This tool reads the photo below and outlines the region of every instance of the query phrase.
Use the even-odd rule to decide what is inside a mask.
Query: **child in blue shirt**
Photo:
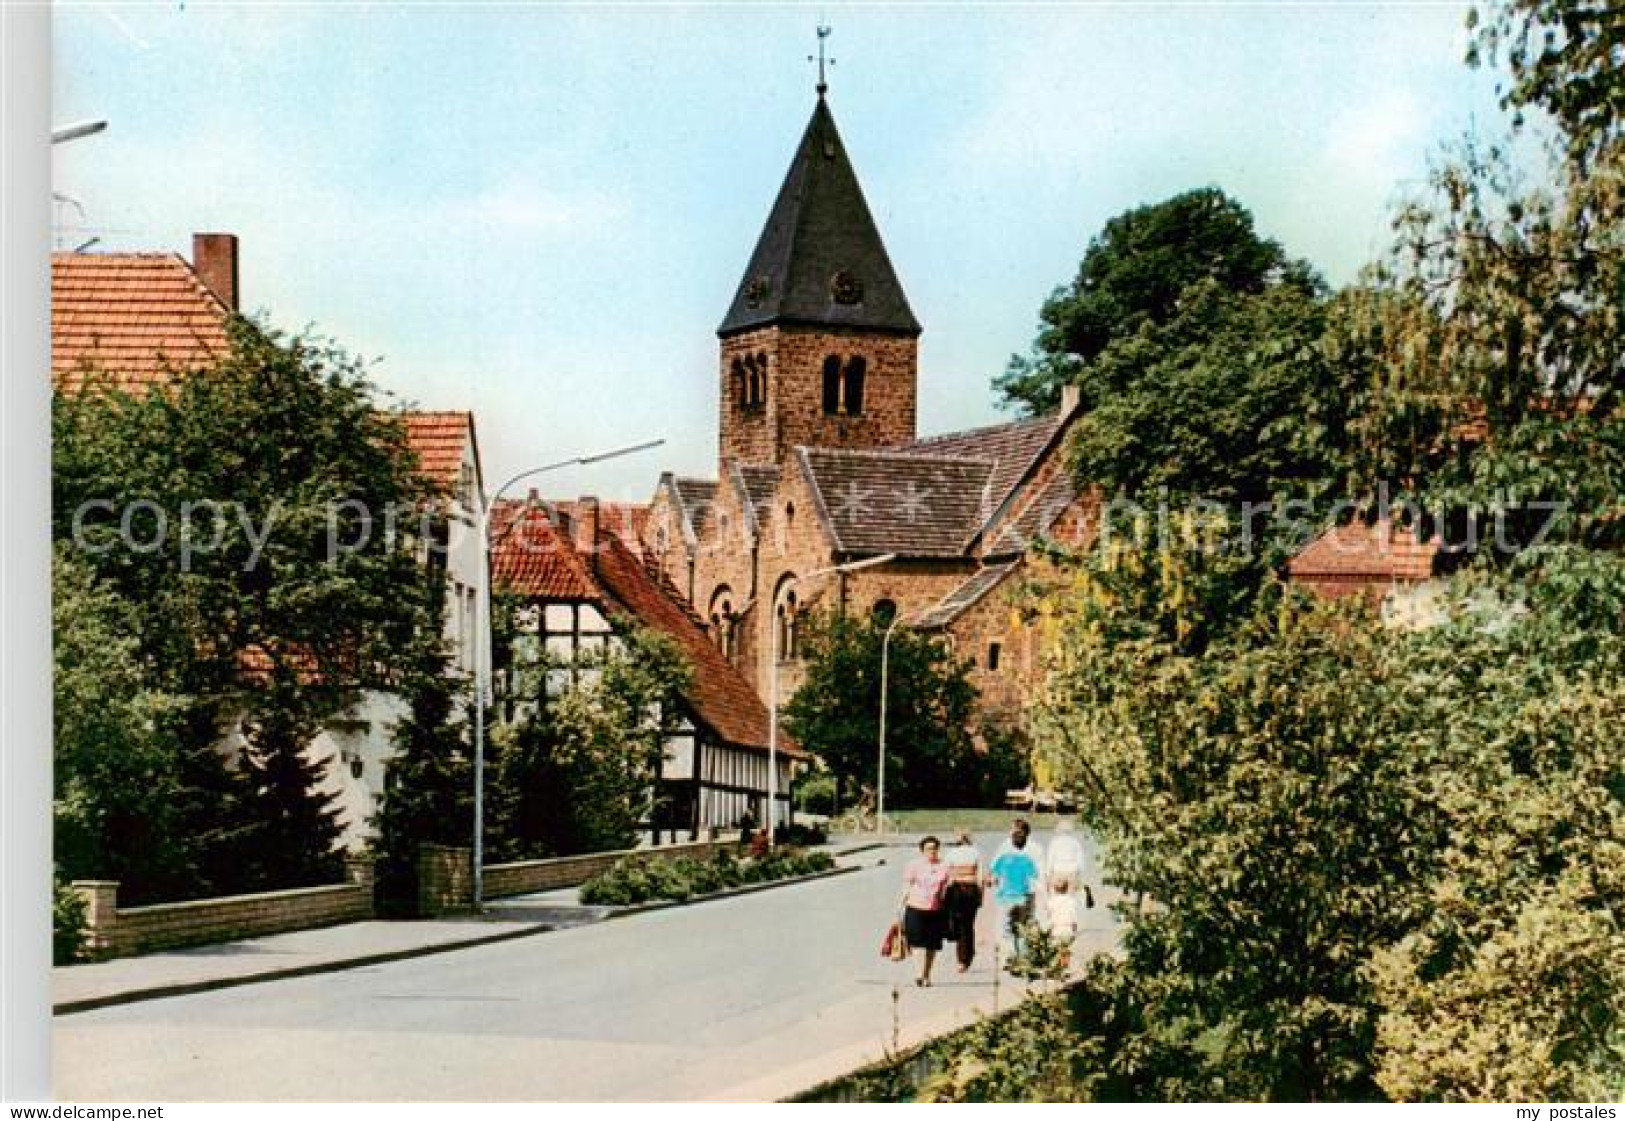
[[[1009,960],[1022,951],[1021,925],[1032,920],[1037,889],[1041,876],[1038,862],[1027,848],[1030,829],[1025,821],[1018,819],[1013,825],[1009,845],[1003,848],[990,865],[989,884],[994,888],[994,899],[1000,915],[1000,927],[1007,950],[1005,960]]]

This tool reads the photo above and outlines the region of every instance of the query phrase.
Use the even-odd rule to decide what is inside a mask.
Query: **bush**
[[[795,804],[798,812],[829,816],[835,814],[836,788],[836,777],[828,772],[813,775],[797,783],[795,787]]]
[[[781,848],[756,859],[742,859],[724,848],[703,861],[687,857],[667,859],[645,856],[630,856],[581,886],[581,902],[592,905],[627,906],[657,900],[682,901],[750,884],[770,882],[828,871],[835,865],[828,853]]]
[[[87,906],[84,897],[58,878],[53,880],[53,965],[69,964],[84,959],[83,945],[87,922]]]
[[[779,844],[800,847],[820,845],[827,841],[827,831],[823,826],[797,823],[791,826],[779,826],[777,840]]]

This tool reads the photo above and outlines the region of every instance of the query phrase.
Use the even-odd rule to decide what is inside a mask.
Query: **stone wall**
[[[373,881],[370,861],[355,859],[348,862],[350,883],[121,909],[117,904],[117,881],[77,881],[71,886],[87,900],[86,952],[93,958],[117,957],[160,950],[207,944],[368,919],[373,916]]]
[[[792,447],[799,446],[857,448],[889,447],[914,440],[916,433],[918,339],[860,329],[767,326],[722,340],[719,368],[719,461],[784,464]],[[823,365],[829,355],[845,361],[862,356],[866,367],[863,407],[860,415],[828,415],[823,410]],[[742,405],[733,372],[735,360],[750,357],[766,360],[768,381],[766,400],[758,405]]]
[[[621,860],[629,856],[659,859],[686,857],[704,859],[717,849],[738,847],[735,840],[688,843],[630,850],[625,850],[488,866],[484,869],[483,888],[486,898],[497,898],[576,886],[607,870]]]

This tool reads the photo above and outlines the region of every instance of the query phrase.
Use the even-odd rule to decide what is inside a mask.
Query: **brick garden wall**
[[[735,848],[738,844],[732,840],[698,842],[487,866],[484,872],[484,893],[491,898],[526,894],[578,885],[605,871],[629,855],[662,860],[685,856],[702,860],[718,849]]]
[[[93,957],[106,958],[227,941],[373,918],[373,883],[370,862],[356,860],[349,862],[350,883],[130,908],[117,907],[117,882],[105,881],[77,881],[72,885],[87,901],[86,951]]]

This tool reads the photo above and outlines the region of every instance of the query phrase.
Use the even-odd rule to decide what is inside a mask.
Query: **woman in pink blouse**
[[[902,897],[899,904],[903,911],[903,929],[910,949],[923,951],[923,965],[916,986],[929,986],[931,969],[944,939],[946,914],[943,904],[949,877],[949,868],[940,860],[940,844],[936,836],[927,836],[920,843],[921,856],[910,862],[904,873]]]

